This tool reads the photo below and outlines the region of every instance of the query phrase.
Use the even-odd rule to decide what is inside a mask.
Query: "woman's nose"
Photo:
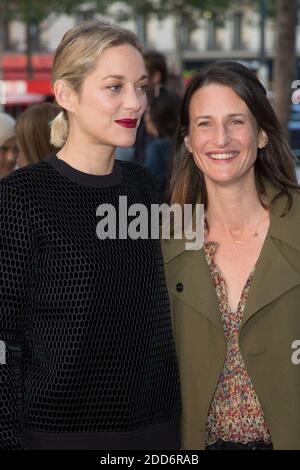
[[[230,134],[228,130],[225,125],[221,124],[220,124],[215,127],[214,138],[214,144],[215,144],[220,147],[225,147],[228,143],[230,140]]]
[[[139,96],[136,91],[137,90],[131,90],[126,93],[124,107],[127,109],[131,109],[135,111],[136,112],[140,111],[143,105],[144,100],[144,96]]]

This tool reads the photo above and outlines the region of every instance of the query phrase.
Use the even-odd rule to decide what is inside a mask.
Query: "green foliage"
[[[71,14],[80,12],[80,8],[88,1],[80,0],[45,0],[47,1],[39,0],[0,0],[0,6],[2,6],[6,19],[18,19],[27,24],[32,24],[30,23],[38,24],[45,19],[52,13],[64,13]],[[90,4],[95,5],[95,9],[99,11],[99,9],[105,10],[109,4],[109,0],[95,0]]]
[[[44,20],[52,13],[60,13],[75,14],[80,12],[83,5],[89,4],[94,5],[94,11],[104,13],[109,5],[116,2],[116,0],[92,0],[94,1],[83,0],[0,0],[0,6],[6,19],[11,19],[16,18],[28,24],[32,23],[37,24]],[[258,11],[260,7],[260,0],[161,0],[124,0],[123,3],[131,7],[135,14],[155,14],[161,18],[169,14],[190,14],[192,13],[200,15],[208,11],[217,16],[225,12],[228,8],[246,5],[252,6]],[[276,0],[266,0],[267,12],[268,16],[274,17],[276,12]]]
[[[259,11],[260,7],[260,0],[159,0],[155,1],[147,0],[124,0],[123,2],[133,8],[136,13],[148,13],[152,12],[162,16],[166,15],[166,14],[189,11],[192,9],[200,14],[204,12],[209,11],[217,15],[224,12],[229,8],[239,7],[245,5],[252,7],[254,10]],[[266,0],[266,9],[268,17],[275,17],[276,13],[276,0]]]
[[[149,14],[154,12],[155,14],[158,10],[158,7],[157,2],[153,2],[152,0],[126,0],[121,2],[129,6],[137,13]],[[112,2],[112,3],[116,3],[117,0]]]

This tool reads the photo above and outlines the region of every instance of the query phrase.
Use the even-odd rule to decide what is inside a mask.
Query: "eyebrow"
[[[248,116],[244,113],[232,113],[225,116],[228,117],[235,117],[240,116],[244,117]],[[201,116],[197,116],[195,119],[195,120],[200,119],[209,119],[213,117],[214,116],[208,115],[203,115]]]
[[[121,75],[110,75],[103,78],[103,80],[105,80],[109,78],[113,78],[123,80],[127,77],[125,77]],[[136,80],[137,82],[145,79],[148,79],[148,76],[147,75],[143,75],[137,80]]]

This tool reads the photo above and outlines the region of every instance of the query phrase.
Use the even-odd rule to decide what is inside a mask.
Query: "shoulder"
[[[0,186],[8,188],[15,188],[21,192],[26,189],[26,187],[30,188],[30,185],[39,179],[43,177],[44,171],[47,167],[43,161],[30,165],[14,170],[11,174],[4,178],[0,182]]]
[[[292,194],[294,207],[295,207],[298,214],[299,216],[300,212],[300,190],[298,191],[293,191]]]
[[[285,217],[282,217],[283,225],[287,230],[290,230],[297,233],[297,237],[299,240],[299,252],[300,250],[300,239],[299,234],[300,234],[299,230],[300,226],[300,191],[292,191],[291,193],[293,202],[292,206],[290,210]]]
[[[289,210],[287,211],[288,200],[286,196],[278,197],[278,199],[275,198],[271,206],[271,211],[276,218],[280,221],[281,220],[283,225],[287,227],[287,223],[289,225],[289,229],[291,229],[293,224],[297,224],[300,220],[300,191],[294,190],[290,190],[291,200],[292,204]]]
[[[51,167],[42,161],[41,162],[23,167],[16,170],[6,177],[0,180],[0,196],[1,210],[4,210],[4,205],[14,211],[19,210],[23,212],[27,212],[36,206],[35,201],[36,203],[38,192],[43,193],[45,187],[45,183],[49,178],[49,171],[51,171]]]
[[[292,205],[289,211],[284,216],[284,211],[286,208],[287,201],[286,197],[279,198],[271,207],[270,218],[270,234],[273,238],[281,241],[300,253],[300,191],[293,190],[291,191],[292,201]]]

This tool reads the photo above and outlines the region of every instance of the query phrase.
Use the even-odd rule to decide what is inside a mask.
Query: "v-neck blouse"
[[[214,261],[214,256],[219,244],[213,241],[206,241],[203,246],[217,296],[224,327],[224,331],[227,342],[227,351],[225,361],[208,414],[206,433],[206,446],[220,440],[244,443],[263,440],[267,443],[271,443],[271,436],[259,400],[245,366],[239,349],[238,340],[240,327],[244,312],[249,291],[255,270],[255,265],[252,269],[244,286],[236,311],[232,312],[229,306],[225,280],[219,268]]]

